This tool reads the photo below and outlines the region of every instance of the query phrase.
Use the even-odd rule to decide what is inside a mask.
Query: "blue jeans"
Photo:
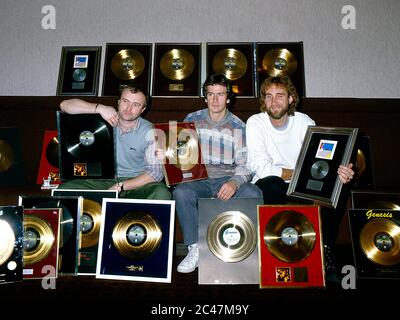
[[[199,198],[212,198],[216,196],[222,185],[230,179],[229,175],[228,177],[215,178],[211,178],[203,180],[189,182],[178,184],[173,193],[173,197],[176,202],[176,209],[183,235],[185,245],[190,245],[198,242],[198,214],[197,203]],[[241,185],[234,195],[233,197],[250,198],[262,198],[262,192],[258,187],[250,183],[246,183]]]

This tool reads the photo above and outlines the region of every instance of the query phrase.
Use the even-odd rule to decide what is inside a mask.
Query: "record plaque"
[[[132,86],[140,89],[147,94],[149,93],[150,87],[151,64],[152,50],[152,44],[148,43],[106,43],[106,55],[103,76],[103,96],[120,96],[120,93],[125,86]]]
[[[175,206],[175,202],[168,200],[106,199],[105,199],[103,201],[101,226],[96,273],[96,278],[152,282],[171,282],[173,246],[173,241]]]
[[[61,183],[59,169],[58,146],[59,146],[58,139],[58,132],[46,130],[44,134],[41,156],[38,174],[37,179],[37,184],[43,185],[46,183],[44,182],[47,178],[49,185],[49,187],[53,185],[57,185]]]
[[[99,66],[101,58],[101,47],[62,47],[61,58],[57,88],[57,96],[77,95],[96,96],[98,92],[98,88]]]
[[[400,210],[384,209],[349,209],[349,218],[354,258],[358,278],[393,279],[400,279]]]
[[[20,135],[20,129],[15,127],[2,127],[0,130],[0,186],[22,186],[24,183],[24,173],[22,159],[22,155]]]
[[[356,143],[355,147],[357,151],[356,159],[354,165],[355,176],[354,179],[353,189],[375,189],[375,179],[373,161],[371,140],[369,136],[362,135],[358,137]]]
[[[104,198],[118,198],[118,190],[89,190],[67,189],[53,189],[51,194],[54,196],[73,197],[80,196],[83,198],[82,210],[82,214],[80,219],[81,241],[79,252],[78,274],[90,274],[94,275],[96,271],[97,258],[98,244],[102,210],[102,202]]]
[[[23,275],[22,271],[23,267],[23,206],[0,206],[0,280],[0,284],[19,281],[23,280]]]
[[[303,42],[272,42],[268,43],[258,42],[256,45],[256,63],[257,85],[257,96],[260,96],[260,86],[265,79],[269,77],[274,77],[289,76],[296,89],[299,99],[298,111],[301,109],[301,101],[306,95],[305,76],[304,67],[303,46]]]
[[[263,205],[258,207],[258,236],[259,246],[260,288],[307,287],[325,287],[325,275],[323,259],[323,250],[319,207],[314,205],[308,206],[292,206],[270,205]]]
[[[259,284],[259,277],[256,266],[258,262],[257,233],[257,206],[263,203],[262,198],[232,198],[226,201],[218,199],[199,199],[198,203],[199,219],[199,255],[200,255],[198,280],[199,284]]]
[[[254,65],[254,48],[252,43],[212,43],[210,42],[206,44],[207,54],[207,75],[218,74],[224,74],[232,83],[232,90],[236,97],[251,97],[255,96]]]
[[[159,123],[154,125],[155,129],[155,136],[159,148],[165,151],[165,156],[163,164],[165,180],[167,185],[173,185],[184,182],[204,179],[208,178],[206,167],[202,159],[201,150],[194,122],[181,122],[171,121],[168,123]]]
[[[35,196],[19,196],[19,205],[22,205],[26,209],[56,209],[61,208],[62,212],[60,220],[60,228],[59,253],[58,269],[61,274],[77,274],[78,260],[78,254],[80,246],[80,220],[83,203],[82,197],[69,197]]]
[[[23,242],[24,258],[23,279],[39,279],[44,277],[49,278],[57,278],[58,272],[58,260],[59,238],[60,219],[62,214],[62,208],[55,209],[24,209],[24,235]],[[52,267],[55,273],[49,273],[48,265]]]
[[[155,46],[155,51],[153,73],[153,88],[152,92],[153,96],[173,96],[177,97],[188,96],[199,96],[200,92],[200,81],[201,69],[200,65],[201,61],[201,45],[197,43],[191,44],[169,44],[157,43]]]
[[[351,158],[358,130],[357,128],[333,128],[327,127],[309,126],[307,130],[301,150],[295,166],[292,179],[289,184],[287,195],[313,201],[324,206],[336,208],[343,185],[339,178],[337,172],[339,165],[349,163]]]
[[[73,115],[57,111],[57,120],[59,147],[60,173],[62,181],[73,179],[111,179],[115,178],[114,133],[112,126],[98,114],[75,114]]]

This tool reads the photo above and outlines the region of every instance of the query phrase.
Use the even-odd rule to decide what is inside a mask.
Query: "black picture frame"
[[[309,126],[307,130],[301,150],[295,166],[292,179],[289,184],[287,195],[313,201],[323,206],[336,208],[343,185],[337,173],[337,168],[342,164],[348,164],[352,156],[353,150],[357,136],[358,128],[348,128]]]
[[[119,96],[123,88],[127,86],[131,86],[139,88],[147,94],[150,92],[151,70],[152,66],[151,61],[153,47],[151,43],[106,43],[106,52],[103,73],[103,77],[102,96]]]
[[[152,95],[156,97],[200,97],[201,59],[201,43],[156,43],[155,48],[153,68]]]
[[[99,68],[101,57],[101,52],[102,48],[100,46],[78,47],[63,46],[62,48],[57,88],[57,96],[64,96],[78,95],[83,96],[97,96],[98,92],[99,72]]]
[[[208,76],[215,73],[224,74],[232,83],[232,90],[237,98],[248,97],[255,97],[255,86],[254,63],[254,44],[245,42],[206,42],[207,62],[207,67],[206,71]]]

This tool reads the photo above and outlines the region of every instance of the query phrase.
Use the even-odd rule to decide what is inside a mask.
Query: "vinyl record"
[[[368,259],[377,264],[384,266],[392,266],[400,263],[400,227],[394,222],[388,219],[380,218],[376,218],[365,224],[360,233],[360,245],[363,252]]]
[[[182,127],[177,127],[177,138],[176,145],[170,145],[170,133],[168,130],[166,133],[166,150],[165,154],[167,158],[169,163],[175,165],[179,169],[184,171],[191,170],[194,166],[198,164],[199,150],[198,141],[191,135],[191,131],[186,128]],[[171,142],[175,144],[175,141]]]
[[[1,237],[0,246],[0,266],[2,266],[11,256],[13,254],[16,240],[15,234],[12,227],[6,220],[0,219],[0,233]]]
[[[246,73],[247,67],[247,60],[245,55],[240,51],[236,49],[231,48],[227,48],[219,51],[213,58],[213,66],[214,72],[219,74],[223,74],[230,80],[236,80],[242,77]]]
[[[83,69],[75,69],[73,72],[72,77],[74,81],[81,82],[85,80],[87,75],[86,71]]]
[[[322,179],[326,177],[329,171],[329,165],[326,161],[322,160],[317,160],[311,167],[311,175],[314,179],[318,179],[318,180]]]
[[[272,49],[266,53],[262,60],[262,64],[263,70],[267,72],[269,76],[274,77],[290,76],[296,72],[297,66],[297,61],[295,56],[289,50],[280,48]]]
[[[7,171],[12,165],[14,161],[15,156],[13,151],[10,145],[6,142],[2,140],[0,140],[0,173]]]
[[[158,223],[151,214],[138,211],[134,211],[128,213],[119,220],[114,226],[112,236],[114,246],[120,254],[134,260],[139,260],[149,256],[156,252],[161,243],[162,235],[161,229]]]
[[[111,69],[113,73],[118,79],[125,80],[131,80],[137,78],[144,71],[145,67],[145,60],[142,54],[138,51],[134,49],[124,49],[117,52],[114,56],[111,61]]]
[[[59,146],[58,142],[57,137],[53,137],[48,144],[46,148],[46,158],[49,164],[56,168],[60,167],[59,166],[58,155],[58,146]]]
[[[105,122],[97,118],[93,118],[83,123],[78,124],[74,127],[69,128],[70,132],[66,138],[66,148],[68,153],[80,161],[88,161],[101,159],[104,146],[112,143],[113,137]]]
[[[161,57],[160,64],[160,69],[163,75],[167,78],[171,80],[183,80],[187,78],[187,77],[191,75],[195,67],[195,63],[192,54],[187,51],[183,49],[173,49],[168,51]]]
[[[285,262],[292,263],[298,262],[303,260],[309,256],[314,248],[316,240],[316,234],[313,226],[309,219],[304,214],[294,211],[281,211],[271,218],[265,228],[263,238],[266,246],[270,253],[278,259]]]
[[[83,199],[83,211],[81,219],[81,226],[82,238],[81,247],[84,248],[90,247],[97,244],[99,239],[100,226],[101,222],[101,213],[102,209],[100,204],[95,201],[87,199]]]
[[[52,248],[55,238],[54,234],[50,225],[44,220],[40,217],[32,214],[33,215],[25,215],[24,220],[24,239],[23,243],[24,253],[24,261],[25,267],[36,263],[42,260],[47,257]]]
[[[357,152],[356,160],[355,164],[356,172],[357,176],[359,177],[363,176],[367,166],[367,162],[366,157],[364,153],[361,149],[358,149]]]
[[[249,217],[240,211],[227,211],[218,215],[212,220],[207,229],[206,241],[211,252],[218,258],[225,262],[237,262],[245,259],[254,251],[257,242],[256,229],[253,223]]]

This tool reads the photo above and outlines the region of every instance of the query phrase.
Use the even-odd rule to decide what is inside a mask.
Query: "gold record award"
[[[246,259],[254,251],[257,242],[256,233],[256,229],[250,218],[246,215],[239,211],[227,211],[216,216],[210,223],[207,229],[207,233],[206,240],[209,248],[216,257],[225,262],[237,262]]]
[[[195,65],[194,59],[192,55],[187,51],[183,49],[173,49],[168,51],[161,57],[160,64],[160,69],[163,75],[167,78],[171,80],[182,80],[186,79],[190,75],[191,75],[194,69]]]
[[[236,49],[232,48],[227,48],[221,50],[217,52],[213,59],[213,68],[215,73],[223,74],[230,80],[236,80],[242,77],[246,73],[247,67],[247,60],[245,55],[240,51]]]
[[[55,238],[54,234],[50,225],[46,221],[35,215],[26,215],[24,219],[24,239],[23,243],[24,253],[24,264],[27,266],[34,264],[42,260],[47,257],[52,248]]]
[[[154,253],[160,247],[162,236],[162,231],[157,221],[148,213],[138,211],[134,211],[128,213],[119,220],[114,227],[112,235],[113,244],[120,254],[134,260],[138,260]]]
[[[137,78],[144,71],[145,65],[145,60],[142,54],[138,51],[134,49],[124,49],[117,52],[114,56],[111,61],[111,69],[113,73],[118,79],[125,80],[131,80]]]
[[[16,241],[14,232],[12,228],[8,222],[4,220],[0,219],[0,233],[1,237],[0,246],[0,266],[2,266],[10,257],[13,254],[15,241]]]
[[[316,233],[311,222],[305,215],[295,211],[289,210],[291,211],[282,211],[273,216],[265,227],[263,238],[266,246],[270,253],[278,259],[285,262],[292,263],[301,261],[310,255],[315,245],[316,239]]]
[[[83,210],[81,220],[82,241],[81,245],[83,249],[97,244],[99,239],[100,226],[101,222],[101,206],[98,202],[91,200],[87,199],[83,199]]]
[[[191,170],[194,166],[198,164],[198,158],[199,154],[198,147],[198,143],[196,139],[191,135],[190,135],[187,129],[183,127],[177,127],[177,137],[176,146],[170,145],[168,143],[165,154],[170,164],[174,164],[174,166],[181,170],[186,171]],[[169,130],[166,133],[166,142],[169,143],[170,141]],[[182,137],[181,132],[185,132],[186,130],[188,133]]]
[[[400,227],[395,223],[388,219],[378,218],[368,222],[362,229],[360,235],[360,245],[363,252],[369,260],[377,264],[385,266],[392,266],[400,263]]]
[[[4,172],[9,169],[14,161],[14,154],[12,149],[10,145],[6,142],[2,140],[0,140],[0,173]]]
[[[297,61],[295,56],[289,50],[280,48],[276,48],[268,51],[264,56],[262,60],[262,67],[270,76],[275,77],[290,76],[296,72],[297,66]]]

